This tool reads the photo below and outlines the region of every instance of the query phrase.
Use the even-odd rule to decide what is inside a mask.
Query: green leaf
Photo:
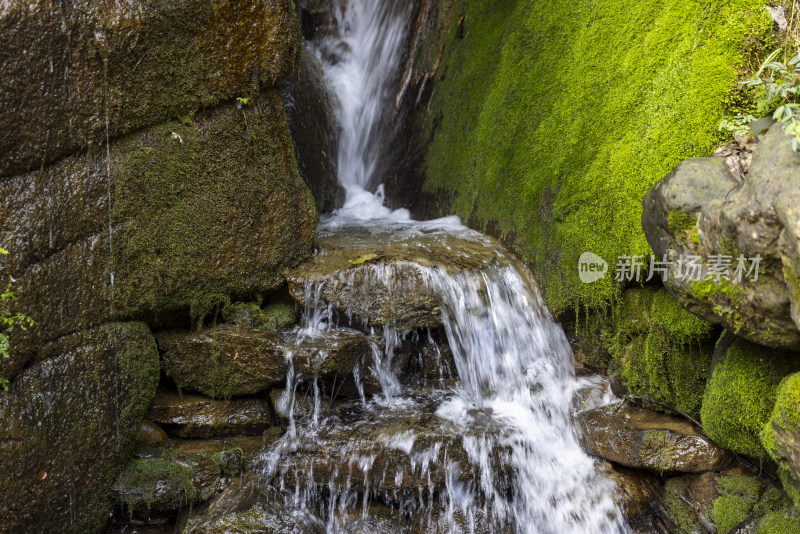
[[[8,250],[4,249],[5,248],[0,247],[0,254],[5,255],[9,253]]]
[[[375,254],[369,254],[362,257],[356,259],[350,260],[348,261],[353,265],[360,265],[366,262],[376,258],[378,256]]]

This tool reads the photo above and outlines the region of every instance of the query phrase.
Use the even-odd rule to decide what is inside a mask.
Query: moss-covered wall
[[[620,289],[608,278],[587,286],[577,276],[578,257],[585,251],[597,253],[614,266],[617,256],[651,253],[640,227],[643,194],[682,159],[710,154],[722,137],[717,128],[727,108],[741,106],[735,83],[772,37],[773,24],[762,0],[702,1],[544,0],[440,0],[435,8],[440,26],[415,53],[418,72],[435,73],[431,100],[420,126],[431,140],[425,160],[425,187],[429,192],[444,191],[452,197],[452,210],[473,225],[499,232],[518,254],[533,265],[551,308],[557,313],[579,304],[596,305],[608,303]]]

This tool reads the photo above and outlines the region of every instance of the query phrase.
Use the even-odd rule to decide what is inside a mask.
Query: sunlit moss
[[[624,2],[620,0],[531,2],[463,0],[439,3],[440,9],[455,12],[449,32],[443,32],[444,49],[424,126],[433,140],[425,158],[426,190],[449,192],[455,212],[475,225],[496,228],[522,257],[533,264],[551,307],[556,312],[581,304],[596,305],[609,302],[621,287],[608,278],[590,285],[581,283],[577,276],[578,257],[585,251],[594,251],[613,265],[619,256],[651,253],[640,227],[643,193],[684,158],[709,155],[721,139],[718,127],[752,42],[770,41],[773,24],[761,0],[737,0],[712,6],[700,1]],[[436,51],[443,43],[436,40],[428,46]]]

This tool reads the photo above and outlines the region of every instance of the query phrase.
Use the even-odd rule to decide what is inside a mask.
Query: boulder
[[[0,532],[55,532],[78,533],[99,531],[106,522],[110,511],[112,486],[124,463],[124,456],[133,444],[143,417],[155,393],[159,378],[158,351],[149,329],[142,323],[110,323],[91,330],[77,333],[42,347],[42,360],[34,363],[17,376],[6,393],[0,394],[0,465],[4,474],[0,483],[0,494],[4,510],[0,517]]]
[[[452,274],[473,269],[481,269],[493,262],[504,264],[510,261],[492,244],[487,245],[489,238],[468,232],[455,233],[421,228],[373,228],[351,226],[336,228],[334,233],[322,227],[317,239],[318,252],[312,260],[289,272],[287,278],[293,298],[308,309],[327,307],[350,318],[351,324],[359,326],[384,326],[390,323],[397,331],[440,326],[440,302],[436,289],[429,284],[431,268],[442,269]]]
[[[273,418],[271,407],[267,398],[251,398],[227,400],[215,400],[199,395],[180,395],[174,392],[161,391],[155,398],[147,414],[148,418],[163,427],[172,436],[183,438],[212,438],[233,435],[258,435],[268,428]]]
[[[345,198],[345,190],[338,180],[338,151],[340,128],[336,114],[338,99],[329,87],[327,78],[321,62],[309,47],[305,46],[303,50],[301,67],[284,82],[283,91],[285,107],[289,126],[294,145],[299,172],[314,196],[319,213],[329,213],[343,205]]]
[[[776,399],[771,415],[763,427],[761,434],[761,443],[773,459],[778,462],[780,475],[786,492],[791,496],[796,505],[800,506],[800,373],[795,373],[783,379],[778,387]]]
[[[300,29],[293,3],[289,0],[203,2],[198,0],[158,1],[145,3],[101,1],[85,5],[36,1],[9,0],[0,10],[0,99],[0,130],[4,132],[0,145],[0,152],[6,155],[0,163],[0,177],[36,169],[87,148],[97,149],[107,140],[238,97],[250,97],[261,88],[270,88],[292,71],[300,56]]]
[[[665,285],[685,309],[756,343],[777,348],[800,349],[800,283],[800,208],[800,154],[793,152],[781,125],[776,124],[755,148],[749,172],[740,182],[733,178],[723,158],[697,158],[683,162],[645,194],[642,224],[649,243],[656,255],[672,262]],[[694,255],[699,269],[689,277],[688,259]],[[757,269],[754,258],[760,258]],[[739,258],[743,259],[739,273]]]
[[[661,472],[678,472],[695,473],[720,470],[731,466],[735,461],[731,454],[717,446],[686,421],[676,417],[649,411],[623,402],[585,411],[577,415],[575,419],[580,431],[579,441],[583,449],[590,454],[624,466]]]
[[[10,377],[21,368],[39,343],[117,317],[141,318],[152,324],[188,325],[190,316],[196,321],[240,295],[264,295],[283,284],[283,272],[309,257],[317,219],[313,198],[297,174],[280,95],[270,90],[243,107],[225,106],[184,121],[161,124],[112,143],[109,157],[99,154],[75,156],[39,171],[0,182],[0,197],[5,199],[0,215],[0,242],[11,252],[0,266],[0,273],[17,277],[18,308],[39,322],[28,334],[13,332],[12,359],[1,364],[0,374]]]
[[[275,433],[268,431],[262,436],[233,436],[219,439],[199,440],[173,440],[168,446],[138,454],[136,459],[131,460],[119,476],[114,486],[117,501],[124,505],[123,513],[131,515],[135,512],[166,511],[176,510],[211,499],[230,484],[238,481],[238,477],[251,467],[253,458],[276,439]]]

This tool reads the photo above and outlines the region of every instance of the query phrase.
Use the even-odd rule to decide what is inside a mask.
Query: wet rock
[[[665,286],[685,309],[756,343],[777,348],[800,348],[799,278],[800,272],[800,243],[797,238],[800,221],[800,188],[800,154],[793,152],[780,123],[771,128],[755,148],[748,175],[740,181],[734,179],[722,158],[698,158],[684,161],[645,195],[642,224],[649,243],[656,254],[673,261]],[[702,258],[697,276],[687,277],[687,262],[677,262],[681,255],[687,260],[690,255]],[[723,275],[709,276],[714,257],[723,256],[727,263],[719,263]],[[757,279],[754,271],[748,275],[756,257],[760,257]],[[741,278],[736,272],[741,255],[745,259]]]
[[[605,470],[606,476],[615,482],[617,489],[615,500],[627,518],[632,518],[642,514],[649,510],[655,502],[661,491],[661,480],[651,472],[631,469],[623,467],[614,467],[610,464],[605,464]]]
[[[162,365],[165,372],[183,390],[200,392],[213,398],[222,399],[258,393],[286,380],[287,365],[280,334],[272,331],[225,327],[220,327],[196,333],[161,333],[157,338],[162,355]]]
[[[176,451],[190,455],[199,455],[210,457],[214,462],[214,457],[219,454],[237,450],[241,452],[241,456],[244,460],[244,470],[250,470],[257,455],[272,445],[283,434],[283,430],[277,427],[271,427],[259,436],[231,436],[213,439],[172,439],[168,446]]]
[[[215,400],[198,395],[182,395],[172,392],[163,391],[158,393],[149,409],[147,417],[165,428],[170,435],[183,438],[210,438],[231,435],[258,435],[270,426],[272,416],[268,398],[258,399],[252,398],[225,400]]]
[[[252,96],[253,88],[270,88],[292,71],[299,59],[300,45],[299,23],[291,0],[281,0],[207,3],[188,0],[140,4],[99,2],[81,6],[37,1],[10,0],[0,12],[0,70],[5,74],[0,81],[0,129],[5,133],[0,141],[0,152],[6,155],[0,163],[0,176],[32,170],[89,147],[98,147],[107,136],[116,137],[241,96]]]
[[[309,47],[305,46],[303,50],[301,66],[286,82],[283,89],[285,107],[290,130],[294,144],[299,173],[310,189],[316,201],[319,213],[330,213],[344,204],[345,191],[338,181],[338,150],[340,130],[335,113],[338,100],[331,90],[321,62]]]
[[[357,331],[346,329],[325,330],[315,337],[304,337],[299,340],[296,332],[282,334],[272,331],[223,326],[196,333],[166,333],[158,336],[159,347],[164,353],[162,357],[164,371],[183,389],[200,392],[213,398],[222,399],[258,393],[275,386],[285,385],[289,366],[288,357],[292,357],[294,377],[306,381],[320,378],[325,384],[334,380],[341,382],[352,372],[357,363],[365,360],[372,352],[367,338]]]
[[[169,439],[165,431],[152,421],[144,420],[140,426],[136,438],[136,442],[137,448],[157,447],[165,445]]]
[[[795,373],[783,379],[778,388],[776,401],[770,417],[765,424],[760,436],[762,444],[774,461],[778,462],[780,475],[785,489],[797,505],[800,505],[800,373]]]
[[[111,506],[112,484],[123,466],[123,457],[136,438],[137,431],[158,384],[159,368],[157,349],[149,329],[141,323],[112,323],[62,339],[42,347],[39,361],[23,371],[0,397],[0,466],[4,475],[0,481],[0,495],[4,510],[0,517],[0,532],[96,532],[106,523]]]
[[[141,317],[153,325],[188,326],[192,317],[197,324],[241,293],[265,294],[284,284],[283,271],[308,258],[317,220],[313,198],[295,170],[292,147],[279,94],[273,90],[251,99],[241,110],[232,105],[199,114],[186,121],[166,123],[131,135],[112,144],[109,160],[102,154],[72,156],[39,171],[0,182],[0,195],[4,200],[4,210],[0,214],[0,242],[11,252],[0,266],[0,274],[17,277],[18,308],[39,323],[30,333],[14,332],[12,359],[0,363],[2,375],[12,377],[42,342],[117,317]],[[113,242],[107,241],[111,222]]]
[[[124,504],[126,510],[130,513],[135,510],[147,510],[164,511],[175,510],[201,501],[202,497],[194,483],[195,473],[199,475],[198,485],[204,490],[214,492],[215,488],[203,487],[203,479],[215,478],[213,464],[205,466],[212,473],[202,473],[202,466],[196,471],[186,459],[176,460],[157,458],[151,459],[133,460],[120,475],[115,485],[117,499]]]
[[[399,375],[403,383],[423,386],[436,383],[442,384],[446,382],[456,380],[458,376],[455,360],[444,330],[440,329],[412,332],[409,342],[402,348],[408,352],[408,364],[404,372]]]
[[[284,339],[287,349],[292,354],[295,376],[306,381],[321,377],[326,383],[336,379],[340,382],[352,373],[354,368],[358,363],[367,361],[372,355],[372,350],[368,338],[355,330],[347,329],[332,329],[321,332],[318,336],[310,337],[304,337],[298,341],[297,334],[288,334]]]
[[[351,496],[362,495],[365,491],[387,503],[404,502],[411,498],[414,502],[429,502],[447,487],[448,477],[459,482],[476,484],[477,469],[470,461],[463,442],[467,440],[476,448],[482,443],[484,428],[476,430],[474,435],[464,436],[453,432],[452,426],[431,412],[412,409],[378,415],[362,413],[360,406],[341,405],[332,416],[339,420],[330,420],[312,437],[299,435],[296,441],[287,442],[285,453],[278,462],[275,476],[271,482],[277,487],[298,487],[310,490],[321,488]],[[500,460],[511,451],[500,449],[488,451],[490,475],[499,492],[510,490],[514,481],[513,470]]]
[[[695,429],[693,425],[682,419],[642,409],[623,402],[580,413],[575,419],[581,431],[580,444],[588,453],[628,467],[653,470],[661,472],[683,472],[692,473],[721,470],[732,465],[734,459],[728,452],[717,446]]]
[[[253,475],[246,475],[238,482],[231,485],[205,507],[198,508],[188,516],[181,532],[185,534],[215,534],[222,532],[233,534],[248,534],[256,532],[266,534],[279,534],[289,532],[300,534],[322,534],[326,532],[325,524],[308,512],[293,512],[284,505],[282,496],[264,484],[260,477]]]
[[[303,305],[309,307],[330,305],[334,311],[350,317],[353,325],[383,326],[391,323],[398,333],[411,328],[435,327],[441,325],[439,301],[434,290],[427,284],[426,269],[437,268],[453,273],[481,268],[495,261],[505,263],[509,261],[493,246],[485,246],[489,238],[476,234],[460,234],[459,238],[441,230],[418,228],[403,232],[401,228],[380,228],[350,227],[328,232],[323,228],[317,239],[319,250],[313,260],[289,272],[287,278],[292,297]]]

